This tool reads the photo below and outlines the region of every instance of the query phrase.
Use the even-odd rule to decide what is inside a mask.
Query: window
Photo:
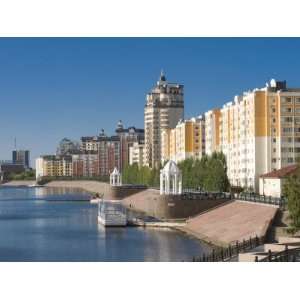
[[[276,143],[276,138],[273,138],[273,143]]]
[[[287,107],[283,107],[285,108],[282,108],[282,112],[285,113],[291,113],[292,112],[292,108]],[[300,110],[299,111],[300,113]]]
[[[293,117],[281,117],[281,122],[289,123],[293,121]]]
[[[286,97],[283,99],[283,103],[292,103],[292,98],[290,97]]]
[[[300,97],[297,97],[295,100],[296,105],[297,104],[300,104]]]

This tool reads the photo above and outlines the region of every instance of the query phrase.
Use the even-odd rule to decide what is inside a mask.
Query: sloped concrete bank
[[[278,209],[276,206],[240,201],[234,201],[232,202],[209,211],[188,220],[185,229],[188,233],[193,234],[202,240],[209,241],[217,245],[223,246],[227,246],[238,241],[248,240],[251,236],[253,238],[256,236],[261,237],[265,237]]]

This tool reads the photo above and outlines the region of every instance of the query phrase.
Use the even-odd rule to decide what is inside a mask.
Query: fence
[[[254,202],[266,204],[269,204],[278,206],[282,209],[285,209],[287,200],[283,197],[279,198],[268,196],[255,194],[253,193],[242,193],[235,197],[238,200]]]
[[[232,199],[232,195],[230,193],[218,192],[202,192],[198,190],[190,189],[184,189],[182,194],[182,198],[185,199],[193,199],[200,200],[213,199],[211,200],[220,199],[226,199],[230,200]]]
[[[195,262],[214,262],[227,261],[233,258],[238,256],[239,253],[243,253],[250,250],[255,248],[264,243],[264,237],[260,238],[256,236],[255,238],[251,238],[251,237],[247,240],[243,240],[243,242],[238,242],[238,241],[233,245],[229,245],[227,248],[221,247],[212,250],[212,253],[208,254],[204,254],[201,256],[196,257],[194,256],[192,261]]]
[[[257,255],[255,258],[255,261],[258,262],[293,262],[300,261],[300,247],[289,249],[288,246],[287,244],[284,251],[278,252],[273,252],[270,250],[269,249],[268,255],[264,258],[259,260]]]

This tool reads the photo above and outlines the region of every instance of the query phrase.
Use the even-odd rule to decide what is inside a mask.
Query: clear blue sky
[[[245,90],[261,87],[271,78],[287,80],[289,86],[300,87],[300,39],[276,39],[185,38],[41,38],[0,38],[0,159],[10,159],[15,137],[19,148],[31,149],[32,159],[41,154],[54,153],[58,143],[64,137],[79,139],[83,135],[96,135],[103,127],[107,133],[113,133],[117,120],[122,119],[125,126],[143,127],[143,112],[146,94],[152,87],[158,78],[161,69],[163,68],[169,81],[182,83],[185,87],[185,116],[189,117],[201,114],[211,108],[220,106]]]

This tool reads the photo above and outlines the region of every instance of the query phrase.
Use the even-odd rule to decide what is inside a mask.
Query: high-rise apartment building
[[[201,159],[203,154],[205,153],[205,121],[203,117],[199,115],[199,117],[184,121],[180,120],[174,129],[165,129],[162,131],[161,142],[161,158],[163,163],[169,160],[172,160],[176,162],[179,162],[188,158],[196,158]]]
[[[180,119],[184,119],[184,94],[183,85],[167,82],[165,75],[162,73],[155,87],[147,95],[144,113],[145,131],[145,159],[144,164],[150,167],[159,167],[161,160],[161,138],[162,130],[170,128],[175,128]]]
[[[259,176],[261,175],[294,163],[300,156],[300,88],[287,88],[286,82],[272,81],[263,88],[243,93],[243,95],[235,97],[234,101],[224,105],[221,111],[220,130],[220,150],[224,152],[227,160],[228,170],[228,175],[232,185],[251,187],[258,192]]]
[[[21,164],[27,169],[31,168],[30,167],[30,151],[28,150],[13,150],[12,153],[12,163],[15,164]]]

